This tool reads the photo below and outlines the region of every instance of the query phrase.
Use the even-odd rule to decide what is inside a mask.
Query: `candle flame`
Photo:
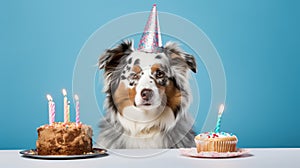
[[[50,94],[47,94],[46,96],[48,100],[48,101],[52,101],[53,100]]]
[[[65,95],[66,97],[67,93],[66,89],[62,89],[62,93],[64,97]]]
[[[224,104],[221,104],[219,108],[219,110],[218,114],[221,115],[223,113],[224,109]]]
[[[74,96],[75,101],[79,101],[79,97],[76,93]]]

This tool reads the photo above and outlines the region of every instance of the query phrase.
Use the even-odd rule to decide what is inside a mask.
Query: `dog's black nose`
[[[153,94],[153,90],[149,89],[143,89],[141,92],[141,96],[143,100],[148,101],[152,98]]]

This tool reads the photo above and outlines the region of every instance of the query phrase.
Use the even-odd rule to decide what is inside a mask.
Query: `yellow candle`
[[[70,101],[68,101],[67,110],[67,112],[68,120],[66,121],[70,122]]]
[[[67,93],[66,89],[62,89],[62,93],[64,97],[63,103],[64,105],[64,121],[65,123],[68,122],[69,117],[68,116],[68,106]]]

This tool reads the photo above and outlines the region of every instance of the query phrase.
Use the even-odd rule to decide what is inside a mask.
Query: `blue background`
[[[72,80],[73,70],[78,53],[91,34],[101,26],[111,20],[120,16],[131,13],[150,10],[153,3],[157,3],[159,11],[173,13],[189,20],[195,24],[205,32],[216,48],[222,60],[226,75],[227,83],[226,113],[223,117],[222,126],[223,130],[232,130],[239,136],[239,147],[300,147],[300,129],[299,125],[300,111],[300,81],[299,77],[300,67],[300,35],[299,12],[300,3],[295,1],[263,1],[255,0],[241,1],[237,0],[219,1],[213,0],[188,2],[167,0],[161,1],[93,1],[63,1],[55,0],[43,1],[37,0],[11,1],[0,2],[0,96],[0,149],[18,149],[35,148],[36,132],[37,127],[48,122],[46,94],[50,93],[57,98],[57,108],[62,108],[62,97],[60,92],[62,88],[72,89]],[[57,114],[58,121],[64,116]]]

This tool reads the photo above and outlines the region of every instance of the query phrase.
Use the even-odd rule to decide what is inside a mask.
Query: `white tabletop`
[[[133,167],[143,168],[152,167],[164,167],[169,166],[173,168],[182,167],[186,168],[190,167],[195,168],[211,168],[209,167],[218,168],[235,168],[239,167],[248,168],[260,168],[271,167],[275,168],[277,167],[300,168],[300,148],[249,148],[249,154],[234,158],[218,159],[193,158],[180,155],[179,149],[161,150],[156,149],[154,150],[111,150],[108,152],[109,156],[84,159],[68,160],[46,160],[27,158],[22,157],[19,153],[20,150],[0,150],[0,167],[7,167],[38,168],[42,167],[59,168],[82,168],[86,167],[88,168],[119,167],[119,168],[128,167],[135,168]]]

